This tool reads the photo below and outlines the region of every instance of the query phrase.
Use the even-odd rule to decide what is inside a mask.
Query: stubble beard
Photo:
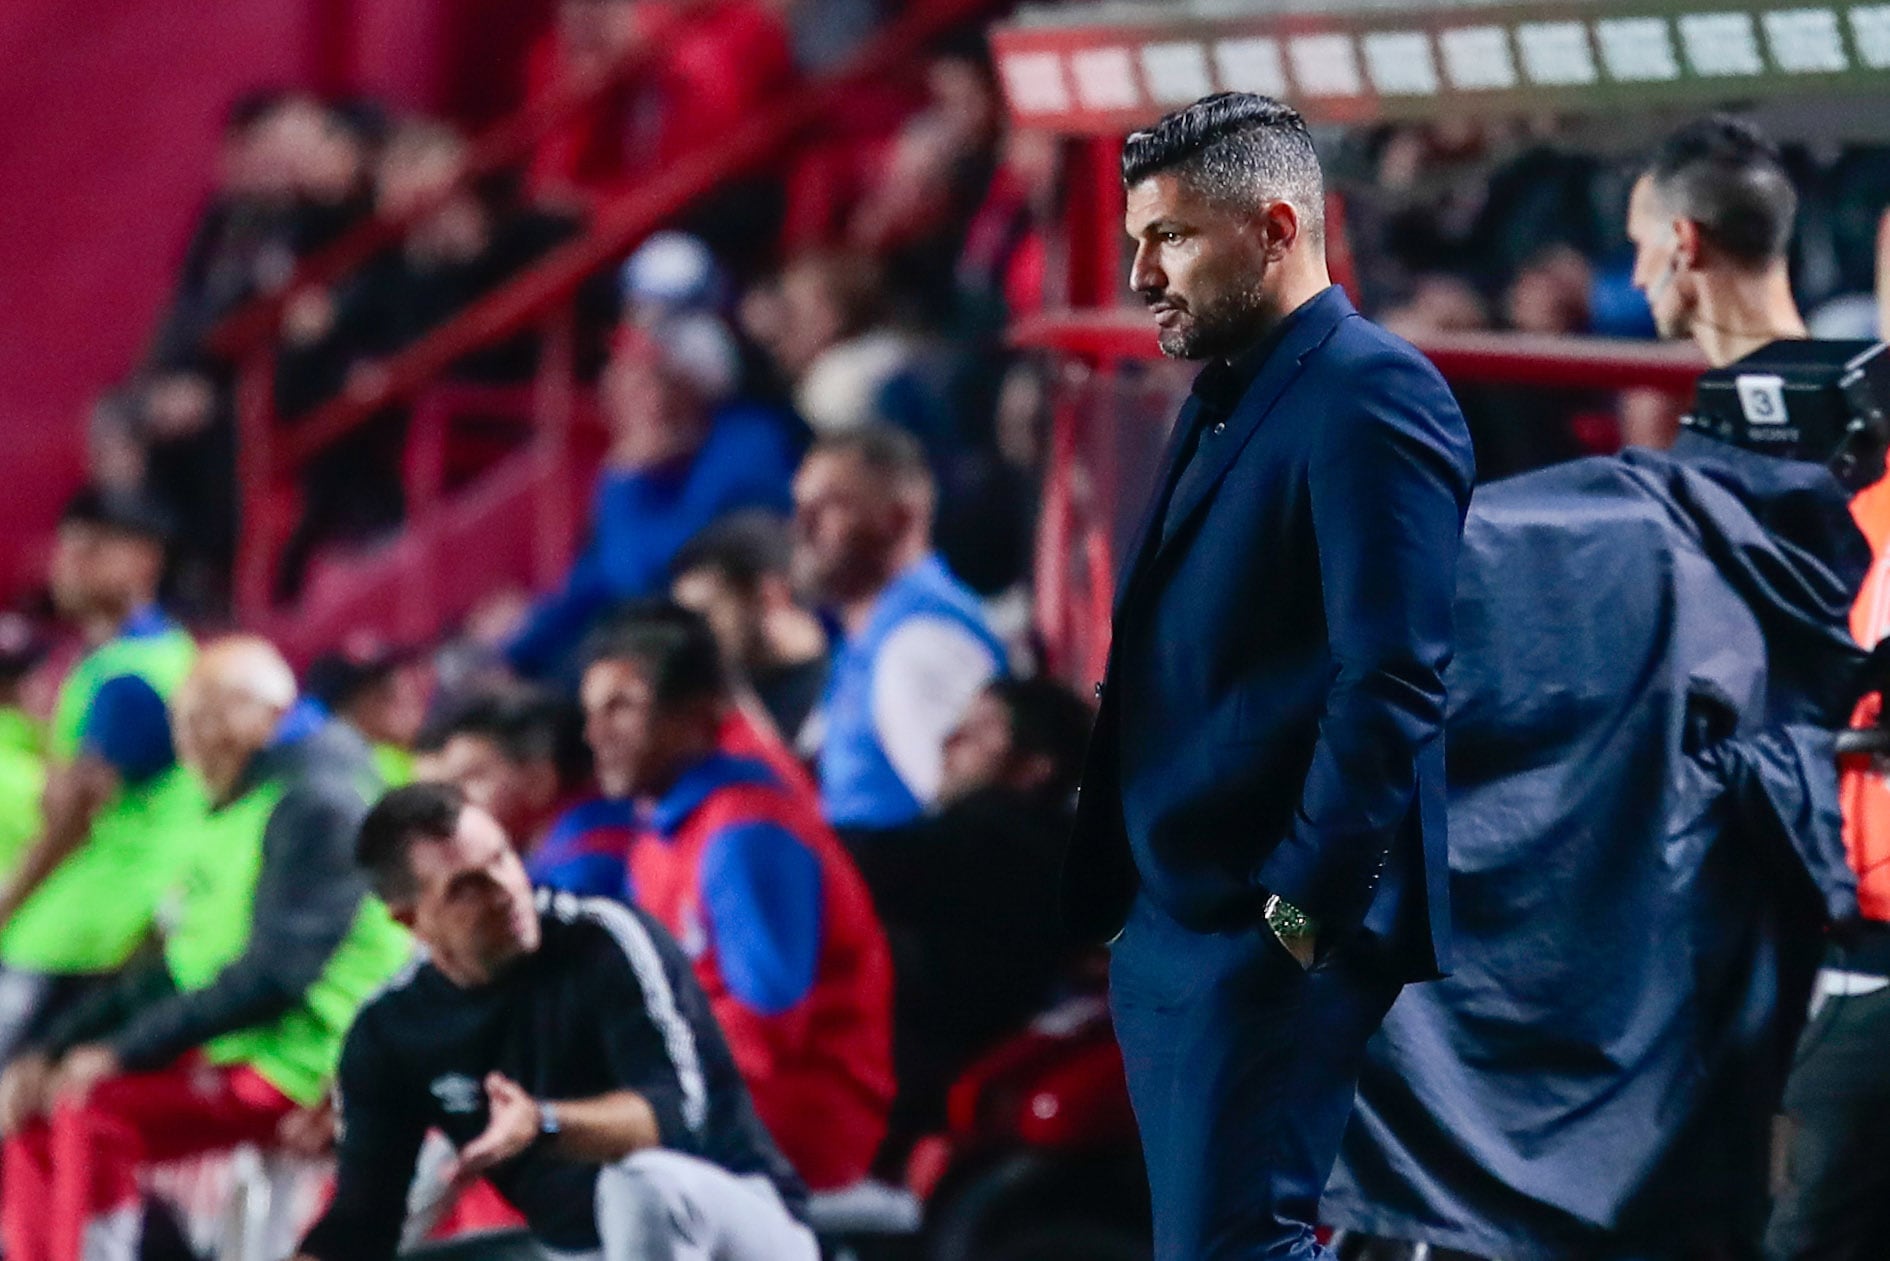
[[[1268,326],[1265,299],[1256,277],[1251,285],[1198,307],[1186,310],[1176,327],[1159,329],[1158,343],[1163,355],[1171,359],[1195,361],[1232,356],[1258,340]]]

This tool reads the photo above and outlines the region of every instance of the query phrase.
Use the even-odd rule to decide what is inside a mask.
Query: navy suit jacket
[[[1436,369],[1411,346],[1360,317],[1339,288],[1328,288],[1295,312],[1221,427],[1206,426],[1185,477],[1175,467],[1201,403],[1192,396],[1179,417],[1156,492],[1118,580],[1112,644],[1063,887],[1067,925],[1090,941],[1119,933],[1138,887],[1174,920],[1199,932],[1256,924],[1268,893],[1277,893],[1340,935],[1363,929],[1388,967],[1406,980],[1436,976],[1449,967],[1442,675],[1451,653],[1455,564],[1475,470],[1469,436],[1457,404]]]

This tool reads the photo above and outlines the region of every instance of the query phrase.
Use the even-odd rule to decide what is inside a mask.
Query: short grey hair
[[[1304,118],[1293,108],[1273,98],[1257,94],[1226,92],[1207,96],[1126,137],[1122,158],[1122,178],[1126,189],[1161,173],[1174,173],[1190,189],[1220,205],[1234,209],[1251,209],[1266,199],[1286,200],[1300,212],[1301,220],[1314,242],[1324,240],[1324,185],[1322,169]]]

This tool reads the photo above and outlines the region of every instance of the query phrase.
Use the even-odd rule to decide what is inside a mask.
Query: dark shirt
[[[490,1122],[482,1081],[496,1070],[540,1100],[575,1100],[631,1089],[645,1097],[656,1117],[662,1147],[701,1157],[737,1175],[762,1174],[797,1212],[806,1194],[760,1122],[687,958],[653,919],[622,904],[541,890],[537,899],[543,936],[539,949],[487,986],[462,990],[430,964],[418,964],[363,1009],[347,1038],[340,1069],[341,1133],[337,1193],[300,1251],[323,1261],[373,1261],[394,1256],[418,1152],[428,1128],[438,1128],[459,1148],[478,1136]],[[564,1160],[539,1143],[491,1172],[492,1185],[525,1216],[535,1237],[552,1248],[579,1251],[599,1247],[593,1205],[597,1165]]]
[[[856,833],[850,840],[893,950],[895,978],[895,1054],[900,1090],[894,1121],[895,1139],[942,1123],[945,1092],[973,1058],[1025,1024],[1047,1005],[1071,951],[1054,910],[1058,876],[1070,824],[1064,803],[995,787],[971,794],[921,821],[889,830]]]
[[[1188,498],[1182,491],[1191,474],[1206,476],[1194,464],[1201,447],[1224,431],[1224,424],[1283,338],[1311,304],[1310,300],[1286,316],[1249,349],[1230,359],[1216,358],[1200,371],[1190,394],[1197,405],[1191,427],[1178,454],[1163,507],[1161,537],[1166,540],[1174,523],[1168,517],[1170,505]]]
[[[752,681],[756,692],[783,740],[791,748],[797,748],[799,734],[824,692],[830,668],[829,658],[824,654],[809,660],[756,673]]]

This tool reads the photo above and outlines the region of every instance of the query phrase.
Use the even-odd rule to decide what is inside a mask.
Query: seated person
[[[589,542],[560,588],[538,604],[504,651],[510,665],[525,677],[557,677],[571,664],[593,622],[616,602],[655,595],[664,589],[672,559],[688,540],[726,513],[756,506],[786,512],[798,443],[785,416],[738,398],[739,353],[727,330],[711,317],[695,315],[672,319],[648,330],[625,324],[619,333],[600,386],[600,401],[612,443],[593,495]]]
[[[232,638],[207,647],[178,693],[175,718],[178,755],[206,794],[161,961],[137,970],[70,1011],[0,1077],[0,1125],[7,1133],[0,1190],[0,1231],[9,1261],[126,1261],[138,1255],[141,1218],[139,1166],[247,1143],[270,1143],[286,1114],[321,1100],[334,1074],[343,1034],[358,1007],[411,955],[411,942],[369,893],[350,851],[374,779],[370,750],[349,728],[296,701],[295,676],[273,647],[258,638]]]
[[[197,807],[186,773],[176,766],[168,702],[197,654],[194,642],[156,603],[173,528],[167,513],[141,495],[86,490],[69,502],[59,523],[49,573],[53,602],[64,620],[81,634],[87,649],[60,686],[47,743],[43,788],[30,834],[18,838],[0,890],[0,1064],[11,1059],[25,1040],[43,1033],[49,1022],[123,968],[148,933]]]
[[[1006,654],[976,595],[951,573],[931,546],[937,486],[923,450],[908,433],[879,425],[820,439],[805,460],[795,479],[795,575],[805,592],[825,602],[841,628],[823,703],[819,766],[823,807],[829,822],[842,830],[888,828],[920,818],[939,795],[945,738],[957,725],[971,700],[988,681],[1006,673]]]
[[[437,777],[460,788],[473,804],[493,815],[520,849],[533,883],[585,896],[624,897],[627,858],[636,816],[631,802],[600,797],[592,790],[588,752],[583,745],[581,716],[570,702],[548,691],[518,688],[476,696],[446,718],[436,733],[442,740],[436,764]]]
[[[804,1192],[763,1128],[687,960],[659,926],[620,903],[533,890],[502,828],[452,786],[424,783],[395,791],[378,804],[360,830],[357,857],[396,916],[412,928],[429,955],[365,1007],[348,1035],[341,1070],[342,1125],[335,1199],[301,1244],[300,1261],[391,1261],[399,1242],[421,1142],[430,1128],[442,1131],[458,1149],[455,1186],[484,1176],[524,1215],[533,1234],[553,1255],[619,1261],[817,1261],[818,1245],[798,1216]]]
[[[1052,909],[1092,715],[1086,703],[1052,679],[996,680],[978,695],[946,742],[939,806],[924,819],[871,837],[856,848],[856,858],[887,932],[895,963],[895,1058],[901,1092],[894,1114],[895,1149],[941,1124],[946,1091],[974,1057],[1045,1009],[1069,952]]]
[[[414,780],[414,748],[425,720],[431,685],[431,670],[423,655],[368,638],[316,659],[307,669],[303,683],[307,697],[344,722],[370,743],[383,784],[391,789]]]
[[[652,604],[611,625],[593,646],[580,692],[600,783],[608,797],[650,802],[629,860],[632,898],[674,933],[692,960],[765,1122],[803,1178],[817,1191],[844,1187],[864,1178],[883,1134],[893,1091],[890,1042],[891,972],[886,943],[861,879],[820,815],[815,798],[761,761],[725,751],[729,693],[715,638],[701,618],[674,605]]]
[[[720,643],[725,661],[753,693],[783,742],[797,753],[826,683],[829,661],[828,639],[816,616],[796,601],[791,574],[792,537],[786,520],[760,509],[729,515],[691,540],[679,553],[671,567],[671,592],[675,601],[705,616]]]

